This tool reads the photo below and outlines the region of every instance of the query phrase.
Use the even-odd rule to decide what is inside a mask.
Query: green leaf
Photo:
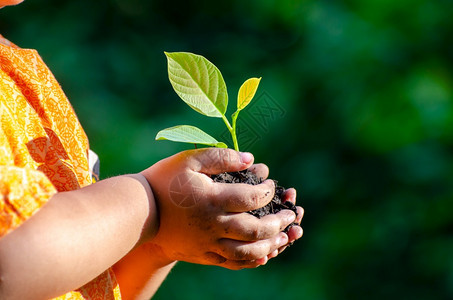
[[[209,146],[214,146],[220,148],[227,148],[227,145],[221,142],[219,142],[214,138],[200,129],[196,127],[187,125],[181,125],[172,127],[159,131],[156,136],[156,140],[167,140],[187,143],[208,145]]]
[[[226,112],[228,101],[228,97],[225,83],[221,73],[217,67],[202,56],[185,52],[177,52],[169,53],[165,52],[168,62],[168,72],[170,81],[175,91],[180,97],[185,102],[196,111],[204,115],[211,117],[222,117]]]
[[[238,95],[237,110],[239,111],[245,108],[251,101],[255,95],[259,84],[261,79],[262,78],[250,78],[243,83],[239,90]]]

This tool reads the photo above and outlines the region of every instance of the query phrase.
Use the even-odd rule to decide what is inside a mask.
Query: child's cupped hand
[[[267,180],[258,185],[215,183],[208,175],[225,172],[234,172],[249,168],[263,178],[268,177],[268,168],[262,164],[253,165],[253,156],[249,153],[241,153],[230,149],[208,148],[185,151],[160,161],[142,172],[150,184],[156,201],[159,217],[159,227],[157,235],[149,242],[160,248],[158,252],[170,261],[183,261],[200,264],[216,265],[231,269],[253,268],[266,263],[271,258],[276,257],[289,243],[302,236],[302,229],[298,226],[293,226],[287,234],[281,231],[293,222],[300,223],[304,211],[298,206],[298,217],[291,210],[283,210],[276,214],[266,216],[259,219],[245,212],[265,206],[274,195],[274,184],[272,180]],[[295,189],[289,189],[286,196],[289,201],[295,202]]]

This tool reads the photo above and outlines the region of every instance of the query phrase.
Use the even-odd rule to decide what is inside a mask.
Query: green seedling
[[[226,85],[221,73],[215,65],[202,56],[190,53],[182,52],[177,52],[169,53],[165,52],[168,63],[168,71],[169,79],[175,91],[183,101],[196,111],[201,114],[211,117],[222,118],[231,135],[235,150],[239,152],[239,147],[236,132],[236,125],[239,112],[245,108],[251,101],[255,95],[261,78],[250,78],[243,83],[239,90],[237,100],[237,108],[231,117],[231,124],[225,115],[228,104],[228,95]],[[217,140],[197,127],[186,125],[180,125],[161,130],[156,136],[156,140],[168,140],[195,144],[199,144],[223,148],[227,148],[226,144]]]

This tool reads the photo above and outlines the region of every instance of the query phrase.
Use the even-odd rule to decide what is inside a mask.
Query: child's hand
[[[291,241],[301,237],[301,228],[297,225],[287,234],[280,232],[296,219],[294,212],[286,210],[259,219],[245,212],[264,206],[272,199],[274,192],[274,181],[268,180],[259,185],[214,183],[208,175],[242,170],[252,166],[253,155],[240,153],[230,149],[209,148],[182,152],[159,162],[142,172],[149,182],[155,197],[160,220],[160,226],[157,234],[151,241],[160,251],[163,257],[169,261],[178,260],[201,264],[217,265],[232,269],[256,267],[267,262],[268,258],[274,257]],[[269,173],[265,165],[255,165],[251,168],[265,179]],[[288,192],[290,201],[295,201],[295,193]],[[297,220],[300,222],[301,214]]]

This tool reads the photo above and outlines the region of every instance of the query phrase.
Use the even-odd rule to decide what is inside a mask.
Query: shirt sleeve
[[[19,226],[40,209],[56,192],[55,188],[45,175],[41,172],[37,170],[26,168],[22,168],[14,166],[0,166],[0,238]]]

